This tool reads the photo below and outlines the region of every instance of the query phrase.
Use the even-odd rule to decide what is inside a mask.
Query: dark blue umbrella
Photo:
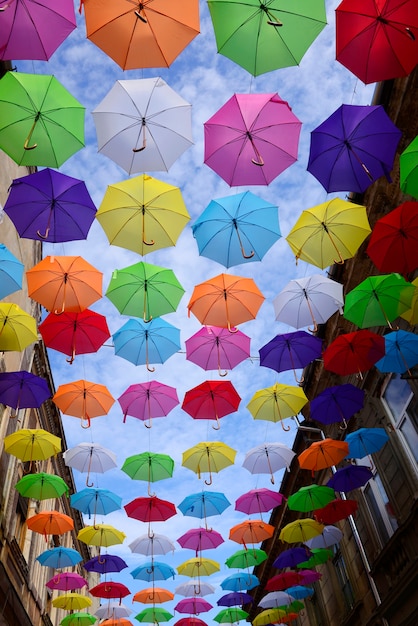
[[[20,289],[21,289],[24,269],[24,265],[12,254],[4,244],[0,244],[0,300],[12,293]]]
[[[364,486],[369,480],[373,478],[373,474],[369,467],[358,465],[349,465],[349,466],[338,469],[327,483],[327,485],[336,491],[345,493],[357,488]]]
[[[144,580],[149,582],[157,580],[164,580],[175,577],[175,571],[172,567],[167,564],[163,562],[158,562],[152,560],[141,565],[136,568],[130,572],[132,577],[135,579]]]
[[[259,579],[253,574],[243,572],[239,572],[231,575],[224,579],[221,583],[221,588],[225,590],[229,590],[239,592],[252,589],[259,585]]]
[[[42,552],[36,559],[42,565],[55,569],[59,569],[75,565],[83,559],[81,555],[76,549],[61,547],[56,547]]]
[[[51,397],[51,393],[48,384],[46,380],[31,373],[26,371],[16,371],[12,372],[4,372],[0,373],[0,402],[5,405],[12,407],[17,411],[21,408],[39,408],[44,401]]]
[[[385,356],[374,364],[380,372],[387,372],[402,373],[406,372],[411,368],[418,364],[418,336],[411,332],[402,330],[398,330],[389,333],[384,336],[385,344]]]
[[[326,389],[310,402],[310,411],[312,419],[326,425],[338,422],[342,422],[346,428],[346,421],[350,419],[353,415],[362,409],[364,405],[365,391],[351,384],[344,384],[335,386]]]
[[[253,598],[250,594],[243,592],[236,591],[224,595],[216,602],[220,606],[225,606],[229,607],[236,606],[241,606],[245,604],[251,603],[255,600]]]
[[[312,554],[310,548],[306,547],[301,547],[291,548],[282,552],[275,560],[273,563],[273,567],[277,569],[283,569],[289,567],[296,567],[300,563],[304,562],[309,559]]]
[[[316,359],[321,357],[323,346],[321,339],[312,335],[305,331],[294,332],[276,335],[273,339],[263,346],[259,351],[261,366],[268,367],[280,373],[284,371],[293,370],[297,381],[302,383],[302,379],[297,379],[296,374],[296,369],[302,369]]]
[[[349,451],[346,458],[353,458],[360,459],[368,455],[375,453],[381,449],[389,439],[389,437],[384,428],[361,428],[348,434],[345,439],[349,446]]]
[[[102,574],[106,574],[112,572],[119,572],[128,567],[127,563],[123,559],[117,555],[107,554],[102,554],[97,556],[96,556],[91,559],[83,564],[84,569],[88,571]]]

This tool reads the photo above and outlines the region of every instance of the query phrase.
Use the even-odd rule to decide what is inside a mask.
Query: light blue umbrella
[[[227,508],[231,505],[231,504],[224,494],[220,492],[204,491],[187,496],[178,506],[178,509],[184,514],[182,515],[196,517],[202,519],[215,515],[219,515]]]
[[[75,565],[83,559],[81,555],[76,549],[61,547],[56,547],[42,552],[36,559],[41,565],[53,568],[54,569],[58,569]]]
[[[389,439],[389,437],[384,428],[361,428],[348,434],[345,439],[349,446],[349,452],[346,457],[359,459],[378,451],[383,447]]]
[[[22,288],[22,282],[24,269],[24,265],[12,254],[4,244],[0,244],[0,300],[12,293]]]
[[[386,372],[403,373],[418,364],[418,336],[411,332],[402,330],[398,330],[389,333],[384,336],[385,344],[385,356],[375,363],[378,370],[385,373]]]
[[[224,579],[221,583],[221,588],[225,590],[229,590],[239,592],[252,589],[259,585],[259,580],[254,574],[239,572],[231,575]]]
[[[278,207],[247,191],[211,201],[192,227],[193,233],[197,243],[200,255],[216,261],[228,268],[232,266],[255,261],[260,261],[273,244],[281,237],[278,214]]]
[[[172,577],[174,580],[175,574],[175,570],[167,564],[163,562],[154,561],[152,560],[141,565],[136,568],[130,572],[131,576],[135,579],[144,580],[149,582],[157,580],[166,580]]]
[[[121,508],[122,504],[122,498],[110,490],[99,488],[86,488],[70,496],[70,505],[81,512],[88,515],[90,520],[92,514],[95,520],[96,515],[106,515]]]
[[[298,585],[297,586],[293,586],[286,589],[286,592],[291,596],[297,600],[301,600],[305,598],[309,597],[313,595],[314,591],[312,588],[304,586]]]

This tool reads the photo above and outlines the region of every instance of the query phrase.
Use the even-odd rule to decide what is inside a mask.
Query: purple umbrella
[[[286,499],[281,493],[265,488],[257,488],[249,491],[238,497],[235,503],[235,509],[249,515],[260,513],[269,511],[274,508],[281,505]]]
[[[174,610],[180,613],[187,613],[197,615],[201,613],[206,612],[212,609],[213,605],[208,602],[203,598],[199,597],[191,597],[189,598],[185,598],[179,601],[174,608]]]
[[[307,168],[320,182],[327,192],[341,191],[362,192],[373,182],[384,175],[390,180],[389,174],[393,166],[397,147],[402,134],[389,118],[382,105],[371,106],[349,105],[343,104],[328,118],[311,133],[310,155]]]
[[[296,567],[300,563],[304,562],[309,559],[312,554],[311,550],[307,546],[301,547],[291,548],[282,552],[275,560],[273,563],[273,567],[280,569],[291,567]]]
[[[225,376],[228,370],[232,369],[240,363],[250,356],[250,337],[238,330],[232,334],[227,328],[223,328],[212,326],[203,326],[201,329],[185,341],[186,351],[186,359],[194,363],[205,370],[218,370],[219,376]]]
[[[37,240],[45,240],[49,242],[62,242],[86,239],[97,210],[91,198],[84,182],[51,169],[47,168],[32,174],[13,180],[8,198],[4,207],[5,212],[15,225],[20,237]]]
[[[213,549],[219,546],[224,540],[220,533],[211,529],[199,528],[189,530],[176,540],[182,546],[180,547],[195,550],[197,556],[202,550]]]
[[[354,489],[364,486],[369,480],[373,478],[373,474],[369,467],[358,465],[349,465],[349,466],[338,469],[327,483],[328,486],[339,492],[348,492]]]
[[[46,380],[31,373],[26,371],[16,371],[12,372],[4,372],[0,373],[0,402],[5,405],[12,407],[17,411],[21,408],[39,408],[44,401],[51,397],[51,393],[48,384]]]
[[[127,563],[120,557],[116,555],[106,554],[102,555],[96,556],[84,563],[83,567],[88,571],[103,574],[114,572],[119,572],[124,569],[128,567]]]
[[[253,598],[250,594],[243,592],[232,592],[222,596],[217,602],[217,605],[230,607],[235,606],[241,606],[245,604],[251,603],[255,600]]]
[[[276,335],[271,341],[266,344],[259,350],[261,366],[268,367],[278,372],[293,370],[297,381],[302,383],[303,379],[297,380],[295,369],[302,369],[314,360],[321,357],[323,346],[321,339],[311,335],[305,331],[297,331],[295,332]]]
[[[314,420],[326,425],[338,422],[342,422],[345,429],[346,427],[346,421],[363,408],[364,405],[365,391],[351,384],[344,384],[331,387],[326,389],[310,402],[310,406],[311,418]]]

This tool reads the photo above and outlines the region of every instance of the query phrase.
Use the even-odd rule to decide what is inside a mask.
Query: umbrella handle
[[[216,415],[216,426],[214,425],[212,425],[212,428],[215,430],[219,430],[220,428],[220,424],[218,415]]]
[[[228,375],[228,370],[222,371],[221,370],[220,366],[218,366],[218,372],[219,376],[224,377]]]
[[[343,431],[347,430],[348,426],[347,422],[346,421],[344,417],[343,419],[340,426],[339,425],[340,430],[344,430]]]
[[[136,10],[134,12],[137,18],[141,20],[144,23],[148,23],[148,21],[145,17],[140,14],[140,11]]]
[[[235,327],[231,327],[229,320],[228,319],[227,327],[229,332],[232,333],[237,333],[239,329]]]
[[[142,125],[141,129],[143,129],[143,138],[142,147],[138,148],[134,148],[132,149],[134,153],[143,151],[146,147],[146,136],[145,134],[146,122],[145,118],[142,118]],[[138,18],[139,16],[141,20],[143,19],[142,17],[138,15]]]
[[[43,234],[41,234],[39,230],[36,231],[38,236],[42,239],[46,240],[48,238],[50,230],[50,227],[47,227],[45,233]]]
[[[9,6],[10,5],[5,5],[4,7],[0,8],[0,12],[4,12]]]
[[[88,416],[81,418],[81,426],[83,429],[87,429],[90,428],[91,424],[90,417]],[[86,422],[87,425],[84,425],[83,422]]]
[[[145,230],[145,205],[142,205],[142,243],[147,246],[152,246],[156,243],[153,239],[148,242],[146,239]]]
[[[249,254],[246,254],[242,241],[239,231],[238,226],[235,219],[234,218],[233,223],[235,228],[239,243],[241,251],[243,258],[248,259],[253,257],[255,253],[253,249]]]
[[[149,424],[147,424],[144,420],[144,426],[149,429],[152,428],[152,419],[150,416],[149,420]],[[155,368],[153,368],[148,371],[155,371]]]
[[[25,141],[23,146],[25,150],[32,150],[36,148],[38,144],[36,143],[31,146],[29,146],[29,144],[37,122],[40,116],[40,112],[38,111],[35,117],[34,121]]]

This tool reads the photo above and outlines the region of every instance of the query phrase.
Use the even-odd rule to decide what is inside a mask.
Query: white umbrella
[[[211,594],[215,592],[215,587],[209,583],[200,581],[201,580],[193,579],[182,584],[175,588],[175,593],[186,597],[203,596]]]
[[[318,535],[313,538],[306,541],[305,543],[309,548],[318,549],[325,549],[338,543],[341,541],[343,534],[340,529],[335,526],[329,525],[330,526],[325,526],[321,534]]]
[[[129,546],[132,552],[143,554],[147,556],[160,555],[175,551],[175,544],[167,537],[165,535],[153,533],[150,537],[148,534],[141,535],[130,543]]]
[[[268,593],[260,602],[258,606],[265,608],[275,608],[290,605],[295,599],[294,597],[284,591],[276,591]]]
[[[86,485],[90,487],[94,484],[89,482],[90,473],[103,473],[113,468],[117,467],[116,455],[110,450],[97,443],[83,442],[72,448],[67,450],[62,454],[66,465],[83,473],[87,473]]]
[[[128,617],[133,611],[123,604],[119,603],[118,601],[113,602],[109,601],[107,604],[100,606],[94,615],[101,619],[118,619]]]
[[[277,471],[285,468],[289,469],[292,461],[296,453],[285,445],[278,442],[276,443],[265,443],[257,446],[246,453],[242,466],[252,473],[255,474],[263,473],[271,475],[271,481],[274,485],[274,478],[273,474]]]
[[[98,151],[113,160],[129,174],[147,171],[167,171],[179,156],[192,145],[191,105],[172,89],[167,84],[162,78],[152,78],[117,81],[105,97],[92,113],[96,128]]]

